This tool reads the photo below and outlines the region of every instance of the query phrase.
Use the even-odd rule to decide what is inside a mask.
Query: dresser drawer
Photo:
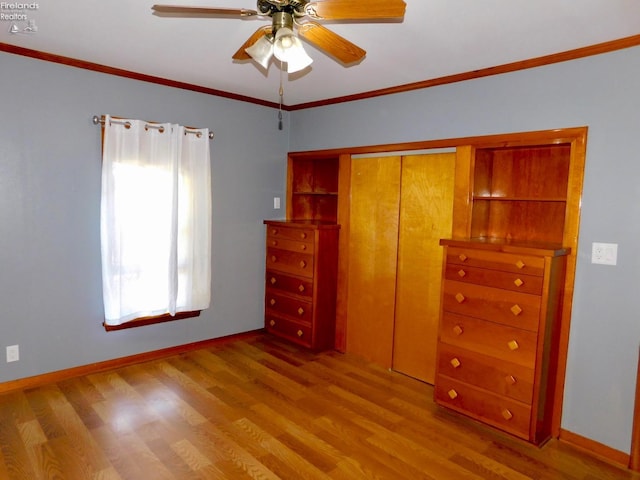
[[[445,312],[442,318],[440,328],[440,341],[469,350],[530,368],[534,368],[537,348],[537,333],[507,326],[471,317],[461,316]]]
[[[540,296],[516,292],[457,281],[445,280],[442,306],[444,311],[480,318],[494,322],[532,331],[537,331],[539,327],[540,313]]]
[[[531,275],[526,275],[519,272],[511,272],[482,268],[450,263],[445,266],[445,278],[451,280],[484,285],[496,288],[511,290],[534,295],[541,295],[543,284],[543,277]]]
[[[265,327],[268,332],[287,338],[295,342],[308,347],[312,346],[312,330],[310,325],[303,324],[276,316],[277,315],[272,315],[267,312],[265,319]]]
[[[266,258],[266,265],[268,270],[276,270],[290,273],[310,278],[313,277],[314,263],[314,256],[312,255],[285,250],[267,247]]]
[[[266,273],[266,284],[267,288],[273,289],[288,293],[306,297],[311,297],[313,293],[313,282],[309,279],[289,276],[275,271],[268,270]]]
[[[438,349],[438,356],[437,369],[439,374],[448,376],[458,381],[470,384],[498,394],[503,395],[527,404],[532,402],[534,375],[534,369],[506,361],[502,359],[477,353],[473,351],[444,343],[440,343]]]
[[[314,242],[312,241],[293,240],[288,238],[280,237],[268,236],[266,243],[267,247],[272,247],[280,249],[311,254],[315,253],[314,252]]]
[[[529,440],[531,406],[516,401],[455,380],[439,374],[436,381],[435,392],[436,402],[457,411],[496,427],[519,437]]]
[[[284,226],[268,225],[267,228],[267,239],[284,239],[300,241],[313,242],[314,238],[314,230],[311,228],[296,228]]]
[[[531,256],[491,251],[470,249],[456,247],[447,247],[446,260],[447,264],[463,265],[517,273],[540,276],[544,274],[545,261],[544,257]]]
[[[285,315],[296,319],[296,320],[310,323],[312,319],[312,312],[313,310],[311,302],[302,300],[282,294],[274,290],[267,288],[265,298],[265,310],[274,312],[279,315]]]

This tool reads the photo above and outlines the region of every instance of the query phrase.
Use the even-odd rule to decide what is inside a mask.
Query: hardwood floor
[[[441,409],[432,402],[433,388],[408,377],[372,366],[352,356],[331,352],[313,354],[267,336],[258,336],[159,360],[63,381],[47,386],[8,393],[0,396],[0,479],[125,480],[194,479],[404,479],[604,480],[640,478],[637,474],[586,455],[561,442],[553,441],[539,449]]]

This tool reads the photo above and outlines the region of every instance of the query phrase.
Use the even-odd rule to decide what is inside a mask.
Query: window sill
[[[196,317],[200,316],[201,311],[178,312],[173,317],[169,314],[157,315],[159,316],[141,317],[130,321],[120,325],[106,325],[104,322],[103,325],[106,331],[114,331],[149,325]]]

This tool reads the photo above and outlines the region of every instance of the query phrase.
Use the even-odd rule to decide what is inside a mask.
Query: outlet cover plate
[[[594,242],[592,245],[592,260],[591,260],[593,264],[611,265],[617,265],[617,250],[618,244],[608,243],[598,243]]]
[[[15,362],[19,360],[19,345],[13,345],[11,346],[7,346],[6,349],[6,359],[7,363],[11,362]]]

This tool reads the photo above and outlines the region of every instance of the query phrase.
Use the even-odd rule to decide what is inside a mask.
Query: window
[[[105,325],[108,329],[141,319],[150,324],[149,317],[181,318],[187,313],[208,308],[210,302],[211,268],[211,190],[208,134],[193,135],[184,127],[168,124],[151,124],[138,120],[116,120],[106,117],[104,131],[101,220],[101,232]]]

